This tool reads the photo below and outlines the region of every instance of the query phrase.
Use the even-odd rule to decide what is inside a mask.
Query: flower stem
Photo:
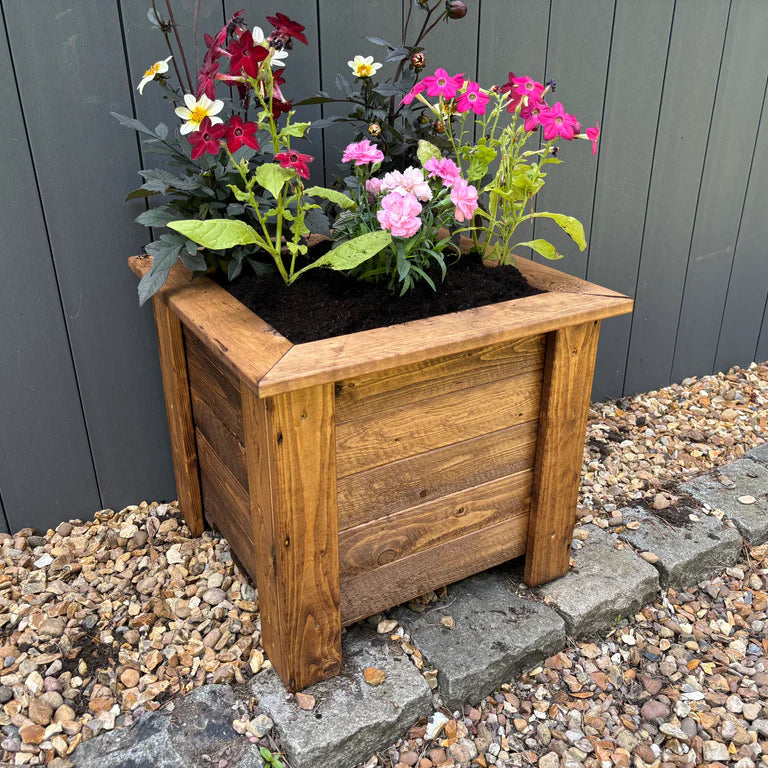
[[[169,52],[173,58],[172,59],[175,72],[179,85],[183,92],[184,85],[179,68],[178,67],[172,46],[166,28],[166,24],[162,19],[157,10],[156,4],[156,0],[151,0],[152,7],[156,20],[163,35]]]
[[[170,0],[166,0],[166,5],[168,10],[170,23],[173,29],[176,40],[181,56],[189,88],[189,93],[194,93],[195,90],[192,81],[187,63],[184,48],[181,41],[177,26],[175,22]]]

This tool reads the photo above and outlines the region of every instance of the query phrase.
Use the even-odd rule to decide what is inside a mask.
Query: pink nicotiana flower
[[[540,124],[540,115],[542,111],[547,109],[546,103],[542,101],[536,101],[530,103],[522,108],[520,114],[524,121],[524,130],[527,132],[533,132]]]
[[[545,89],[545,85],[526,76],[516,77],[513,72],[509,72],[508,82],[499,88],[501,92],[509,94],[509,102],[506,109],[510,113],[514,113],[519,106],[532,105],[542,101]]]
[[[592,153],[594,156],[597,152],[597,144],[600,134],[599,123],[596,122],[595,128],[586,128],[586,134],[587,138],[592,142]]]
[[[366,191],[374,196],[378,196],[381,190],[382,186],[382,179],[374,177],[366,180]]]
[[[394,190],[381,199],[381,207],[377,212],[377,217],[383,229],[390,231],[393,236],[405,238],[411,237],[420,229],[422,222],[419,215],[423,207],[412,193],[403,194]]]
[[[384,159],[384,153],[368,140],[365,139],[359,142],[351,143],[345,148],[342,159],[343,163],[353,161],[358,166],[380,162]]]
[[[457,112],[462,113],[472,110],[479,115],[485,114],[489,98],[488,94],[481,90],[480,85],[476,82],[470,82],[465,90],[459,97],[456,107]]]
[[[463,179],[459,178],[454,184],[450,194],[450,199],[456,207],[454,215],[456,219],[460,223],[466,221],[471,220],[478,206],[478,193],[476,188]]]
[[[457,165],[449,158],[430,158],[425,164],[425,168],[431,178],[437,177],[442,180],[443,186],[451,188],[460,177],[460,171]]]
[[[569,141],[573,139],[576,133],[580,132],[581,127],[576,117],[565,112],[561,102],[557,102],[552,107],[541,111],[539,115],[539,119],[540,123],[543,127],[543,136],[545,140],[549,141],[558,137],[561,137]]]
[[[406,96],[402,99],[400,103],[403,104],[410,105],[413,101],[416,95],[424,91],[427,87],[424,81],[419,81],[421,82],[416,83]]]
[[[462,87],[465,81],[465,76],[462,72],[451,77],[444,68],[438,68],[435,72],[434,76],[425,77],[422,82],[427,90],[427,95],[431,97],[442,96],[448,100],[455,98],[459,89]]]
[[[383,177],[381,189],[388,192],[396,191],[402,194],[412,194],[419,200],[423,202],[432,199],[432,192],[420,169],[413,167],[409,167],[402,172],[396,171],[389,172]]]

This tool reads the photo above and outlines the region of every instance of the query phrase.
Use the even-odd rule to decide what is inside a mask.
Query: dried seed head
[[[467,13],[467,5],[461,0],[446,0],[446,10],[448,18],[453,19],[462,19]]]
[[[414,69],[419,70],[423,69],[426,63],[426,58],[424,52],[416,52],[411,56],[410,60],[412,65]]]
[[[378,137],[381,133],[381,126],[375,123],[371,123],[368,127],[368,132],[371,136]]]

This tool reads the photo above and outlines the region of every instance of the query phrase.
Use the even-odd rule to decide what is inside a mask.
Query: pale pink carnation
[[[393,236],[405,238],[411,237],[420,229],[422,222],[419,216],[423,207],[412,193],[403,194],[394,190],[381,199],[381,207],[377,213],[377,217],[383,229],[390,231]]]
[[[414,167],[409,167],[404,172],[394,171],[385,174],[382,183],[382,189],[389,192],[396,191],[402,194],[412,194],[419,200],[423,202],[432,199],[432,192],[427,181],[425,180],[423,172],[419,169]]]
[[[373,163],[381,162],[384,158],[384,153],[368,140],[365,139],[359,142],[349,144],[345,149],[342,159],[343,163],[354,161],[357,166]]]
[[[460,177],[460,171],[457,165],[449,158],[431,158],[425,163],[425,168],[428,172],[430,177],[439,177],[442,181],[444,187],[452,187]]]
[[[460,177],[454,184],[450,194],[450,199],[456,207],[455,213],[455,217],[458,222],[462,222],[471,220],[478,206],[478,194],[476,188],[468,183]]]
[[[380,193],[383,183],[381,178],[372,177],[366,181],[366,190],[367,192],[376,196]]]

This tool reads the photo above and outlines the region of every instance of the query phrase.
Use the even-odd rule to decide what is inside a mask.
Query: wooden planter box
[[[154,304],[178,495],[184,517],[194,535],[200,535],[206,518],[227,537],[233,552],[258,585],[264,649],[287,688],[297,690],[341,671],[341,627],[525,553],[525,580],[535,586],[567,572],[600,320],[632,311],[630,298],[522,258],[517,264],[530,283],[547,293],[466,311],[294,346],[211,279],[195,279],[178,264]],[[133,257],[129,265],[139,277],[149,269],[150,257]]]

